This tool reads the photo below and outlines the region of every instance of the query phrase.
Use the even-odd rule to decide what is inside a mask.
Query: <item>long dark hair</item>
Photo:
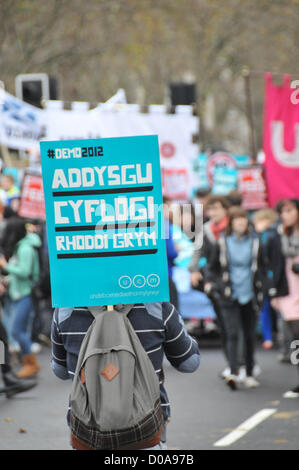
[[[276,208],[276,209],[280,216],[281,215],[283,208],[288,205],[291,205],[295,207],[298,213],[297,224],[296,224],[298,227],[299,223],[299,199],[283,199],[277,203]],[[295,229],[295,226],[291,226],[293,227],[288,227],[284,228],[284,231],[287,236],[291,236]]]
[[[17,243],[26,236],[26,221],[17,217],[14,217],[7,219],[6,227],[5,227],[1,243],[1,247],[4,255],[7,260],[11,257],[15,249]]]

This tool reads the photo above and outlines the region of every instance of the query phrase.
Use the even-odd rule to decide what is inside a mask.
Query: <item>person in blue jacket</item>
[[[178,294],[176,286],[173,280],[173,267],[174,261],[178,254],[173,239],[173,227],[169,217],[170,200],[165,197],[163,198],[164,210],[164,224],[165,232],[166,246],[168,269],[169,286],[170,296],[170,301],[178,310],[179,306]]]

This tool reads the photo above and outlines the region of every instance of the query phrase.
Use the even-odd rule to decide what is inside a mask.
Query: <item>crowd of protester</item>
[[[280,361],[290,362],[291,342],[299,339],[299,199],[288,199],[280,201],[276,207],[247,212],[242,207],[242,196],[234,191],[225,196],[214,195],[207,191],[197,191],[192,202],[182,205],[164,197],[166,240],[170,294],[170,300],[180,312],[180,295],[173,277],[173,266],[179,266],[188,272],[191,289],[208,298],[214,310],[226,366],[220,375],[231,389],[235,390],[242,384],[250,389],[260,386],[257,378],[261,371],[255,359],[257,340],[261,337],[264,350],[280,347]],[[40,366],[37,356],[43,343],[50,345],[50,335],[52,315],[50,280],[45,222],[38,220],[26,220],[18,216],[20,190],[11,174],[0,174],[0,290],[1,300],[0,339],[5,345],[6,362],[1,367],[4,386],[0,390],[10,396],[35,386]],[[287,391],[286,396],[299,397],[299,385]],[[197,329],[194,321],[188,330],[191,334]],[[18,372],[12,370],[11,364]],[[204,224],[196,224],[200,220]]]
[[[238,192],[234,191],[225,196],[211,194],[207,191],[198,191],[190,204],[191,236],[179,237],[180,242],[174,243],[178,258],[172,260],[173,264],[178,259],[187,261],[192,289],[204,292],[212,302],[225,359],[227,365],[220,375],[232,390],[236,390],[241,384],[249,388],[255,388],[260,385],[257,378],[262,371],[255,359],[256,346],[260,337],[262,341],[262,349],[267,350],[276,347],[280,349],[279,361],[291,363],[292,346],[298,345],[299,335],[299,199],[282,199],[275,208],[265,208],[254,211],[245,211],[242,207],[242,197]],[[172,226],[172,233],[187,231],[182,217],[177,217],[177,204],[173,204],[166,217]],[[192,229],[197,216],[195,202],[200,202],[203,208],[202,218],[203,224],[193,234]],[[285,397],[299,397],[299,385],[286,390]],[[197,326],[195,322],[188,331],[195,332]]]
[[[31,388],[37,384],[37,376],[40,366],[37,357],[43,343],[50,345],[50,335],[52,315],[49,267],[45,224],[42,220],[20,218],[18,212],[20,197],[20,188],[13,175],[4,173],[0,177],[0,294],[1,309],[0,324],[0,339],[5,351],[5,363],[1,365],[3,385],[0,389],[8,397]]]

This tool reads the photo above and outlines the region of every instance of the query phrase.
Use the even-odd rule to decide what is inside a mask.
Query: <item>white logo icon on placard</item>
[[[118,282],[120,287],[125,289],[129,288],[132,284],[132,280],[129,276],[125,275],[121,277],[120,277]]]
[[[145,276],[137,274],[139,275],[134,276],[133,281],[134,286],[138,288],[144,287],[144,286],[146,282]]]
[[[132,284],[136,287],[138,288],[142,288],[143,287],[147,284],[148,286],[153,288],[157,287],[160,283],[160,278],[157,274],[153,273],[146,277],[142,274],[138,274],[134,276],[133,281],[130,276],[126,275],[120,277],[118,281],[119,286],[124,289],[126,289],[130,288]]]
[[[150,274],[147,278],[147,284],[151,287],[157,287],[159,285],[160,281],[160,279],[158,275],[156,274]]]

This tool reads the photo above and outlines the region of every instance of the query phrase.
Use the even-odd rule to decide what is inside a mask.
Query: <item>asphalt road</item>
[[[241,388],[235,392],[231,391],[219,377],[219,373],[225,365],[221,350],[217,348],[201,348],[201,365],[199,370],[192,374],[182,374],[173,369],[167,361],[165,365],[166,385],[172,407],[172,419],[168,426],[168,449],[201,450],[235,449],[246,450],[299,450],[299,399],[287,399],[282,397],[284,392],[298,383],[297,374],[294,366],[277,362],[277,351],[257,351],[257,360],[263,371],[259,378],[261,385],[258,389],[249,389]],[[53,374],[50,368],[50,350],[45,346],[38,357],[42,366],[39,376],[39,384],[35,389],[8,399],[4,396],[0,395],[0,449],[14,450],[19,449],[41,450],[70,449],[65,416],[71,382],[58,380]],[[214,446],[216,442],[228,435],[240,425],[242,437],[223,447]],[[256,425],[261,410],[269,410],[270,415]],[[248,419],[253,418],[246,434]],[[235,432],[232,439],[236,437]]]

